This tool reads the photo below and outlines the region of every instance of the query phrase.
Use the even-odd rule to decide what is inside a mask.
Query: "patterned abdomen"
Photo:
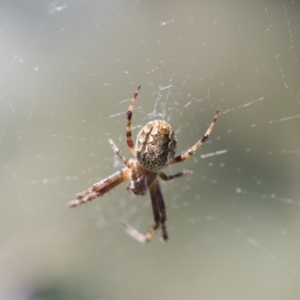
[[[142,128],[137,137],[136,144],[136,157],[139,163],[146,169],[153,171],[157,171],[167,166],[175,155],[177,142],[174,130],[167,122],[159,120],[155,120],[148,123]]]

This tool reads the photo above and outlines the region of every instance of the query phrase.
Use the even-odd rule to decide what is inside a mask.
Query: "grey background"
[[[3,1],[0,6],[0,83],[0,181],[2,195],[0,226],[0,299],[142,299],[299,299],[300,231],[299,183],[300,67],[300,6],[298,1],[75,1]],[[149,196],[138,197],[127,191],[125,183],[93,203],[74,209],[67,209],[66,204],[78,192],[121,168],[122,164],[114,155],[107,141],[111,137],[127,157],[131,157],[125,142],[125,114],[132,94],[138,84],[143,84],[133,114],[134,136],[145,123],[156,118],[168,120],[175,129],[178,139],[178,154],[194,144],[206,130],[216,109],[222,110],[217,125],[208,142],[189,161],[168,167],[164,172],[171,174],[185,168],[193,169],[193,174],[161,185],[167,206],[169,241],[163,244],[157,235],[150,244],[141,245],[124,233],[120,224],[125,220],[144,233],[153,223]]]

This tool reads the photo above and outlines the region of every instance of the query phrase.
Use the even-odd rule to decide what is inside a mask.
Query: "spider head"
[[[155,120],[148,123],[142,128],[137,137],[136,144],[136,157],[141,166],[148,170],[157,171],[167,166],[171,161],[175,154],[176,150],[176,146],[177,142],[174,130],[167,122],[160,120]]]

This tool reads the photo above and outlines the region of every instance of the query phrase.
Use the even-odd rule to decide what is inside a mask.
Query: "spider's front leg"
[[[67,204],[70,207],[75,207],[80,205],[91,201],[98,197],[103,195],[124,181],[130,180],[131,173],[130,168],[130,164],[120,151],[113,141],[109,138],[109,142],[113,150],[119,157],[123,162],[127,166],[121,170],[116,172],[110,176],[99,182],[94,184],[86,190],[82,192],[77,194],[75,200],[71,201]]]
[[[101,196],[108,192],[124,181],[129,180],[129,172],[128,168],[124,168],[121,170],[116,172],[110,176],[99,182],[94,184],[89,188],[86,190],[82,192],[77,194],[75,200],[71,201],[67,204],[70,207],[75,207],[80,205],[84,203],[90,202],[96,198]]]
[[[158,207],[156,208],[159,212],[159,219],[162,231],[162,237],[164,241],[168,240],[168,235],[165,223],[167,218],[166,215],[166,209],[164,201],[159,182],[160,181],[156,180],[154,182],[149,188],[153,208],[154,218],[156,221],[156,217],[154,212],[155,208],[155,204]],[[154,225],[150,231],[146,234],[146,238],[147,236],[149,241],[150,241],[156,232],[155,225]]]
[[[162,229],[162,238],[164,241],[168,240],[168,236],[166,227],[165,223],[166,219],[166,210],[165,205],[158,180],[157,179],[150,185],[149,189],[151,197],[152,206],[154,219],[155,223],[151,228],[145,235],[141,233],[127,223],[122,224],[125,230],[128,234],[139,242],[143,243],[151,241],[160,225]]]

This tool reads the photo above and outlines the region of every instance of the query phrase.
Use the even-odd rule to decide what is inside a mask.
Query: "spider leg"
[[[161,217],[160,213],[161,209],[160,209],[158,200],[156,196],[156,189],[155,187],[158,182],[156,179],[151,186],[149,188],[151,199],[152,209],[153,211],[153,215],[155,223],[147,233],[145,236],[146,241],[150,241],[152,239],[156,232],[159,226],[161,221]]]
[[[76,195],[76,199],[71,201],[67,204],[70,207],[75,207],[80,205],[91,201],[98,197],[103,195],[124,181],[129,180],[129,172],[128,168],[123,168],[123,169],[115,173],[101,181],[92,185],[90,188]]]
[[[124,223],[122,224],[126,232],[132,237],[138,241],[142,243],[148,242],[152,239],[160,225],[162,229],[162,237],[165,242],[168,238],[167,230],[165,225],[166,217],[166,210],[165,205],[159,184],[159,180],[155,180],[149,188],[151,198],[153,213],[155,223],[148,232],[144,235],[128,224]]]
[[[119,149],[113,141],[112,139],[109,139],[109,142],[112,148],[115,153],[123,162],[127,167],[128,168],[132,167],[131,166],[131,164],[129,162]]]
[[[142,85],[138,86],[134,93],[128,108],[127,113],[127,119],[126,132],[127,144],[131,153],[135,156],[136,153],[133,141],[132,141],[131,122],[132,117],[133,113],[133,108],[141,86]]]
[[[124,223],[123,221],[122,225],[125,231],[133,238],[142,243],[144,243],[150,241],[153,237],[157,230],[160,224],[160,217],[158,208],[156,202],[153,206],[153,201],[152,203],[153,211],[155,222],[155,223],[147,233],[146,235],[143,234],[138,231],[133,227],[127,223]]]
[[[188,174],[192,172],[192,171],[188,169],[184,169],[180,172],[172,175],[167,175],[163,172],[159,171],[158,173],[159,177],[165,181],[172,180],[172,179],[180,177],[186,174]]]
[[[158,180],[155,180],[151,186],[149,188],[150,193],[152,202],[153,204],[154,200],[157,204],[160,215],[160,223],[162,230],[162,237],[165,242],[168,238],[168,236],[166,226],[165,224],[166,220],[166,209],[164,201],[159,182]],[[151,234],[151,229],[148,234],[147,233],[146,238],[149,233],[149,238],[148,240],[152,239],[152,238],[155,233],[154,231],[151,236],[150,232]]]
[[[206,132],[200,140],[196,142],[197,143],[193,146],[183,154],[180,155],[172,159],[171,164],[181,162],[187,159],[194,154],[196,150],[200,148],[205,141],[207,140],[211,133],[214,127],[217,120],[219,114],[219,110],[217,110],[215,114],[212,122]]]

